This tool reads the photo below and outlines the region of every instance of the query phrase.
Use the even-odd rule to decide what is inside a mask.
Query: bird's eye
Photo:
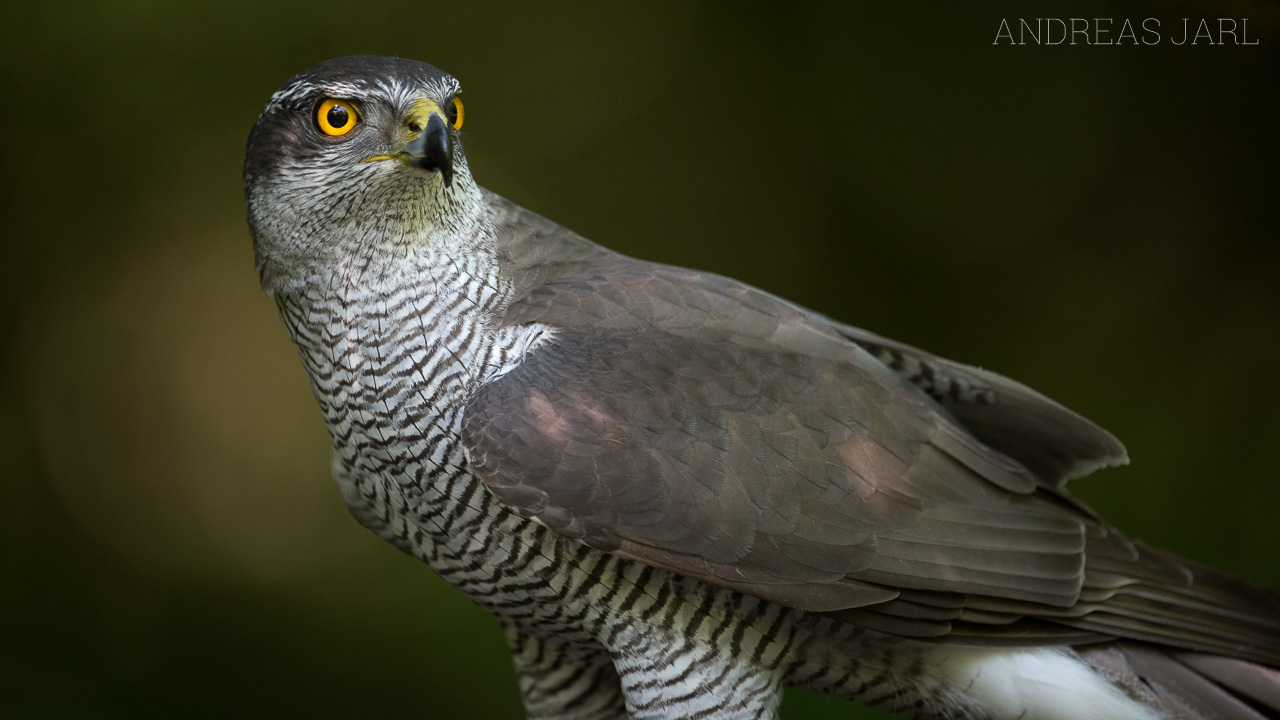
[[[452,127],[456,130],[460,130],[463,124],[465,112],[463,104],[460,98],[455,96],[452,101],[454,110]]]
[[[346,101],[330,98],[321,103],[317,112],[317,122],[321,131],[330,136],[342,136],[351,131],[358,124],[359,117],[352,105]]]

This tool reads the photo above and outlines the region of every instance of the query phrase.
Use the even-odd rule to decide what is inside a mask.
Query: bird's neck
[[[392,479],[405,493],[422,495],[431,483],[458,475],[466,464],[458,442],[464,402],[481,383],[513,367],[538,334],[533,328],[500,328],[491,321],[508,303],[513,289],[502,276],[487,238],[479,237],[468,247],[453,247],[437,243],[418,246],[397,266],[376,274],[365,273],[358,284],[339,272],[291,293],[277,293],[278,307],[298,348],[334,442],[336,475],[353,510],[383,502],[375,497],[377,491],[361,485],[362,478]]]
[[[319,208],[309,195],[304,201],[294,197],[297,188],[283,180],[258,183],[249,194],[250,220],[261,286],[267,294],[293,296],[311,294],[339,295],[396,286],[404,281],[404,275],[444,268],[450,258],[473,258],[482,262],[493,256],[493,207],[468,173],[462,173],[448,189],[439,184],[416,186],[405,196],[388,197],[388,189],[375,186],[352,198],[322,198]]]

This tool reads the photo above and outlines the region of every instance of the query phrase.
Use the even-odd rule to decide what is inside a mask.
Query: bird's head
[[[267,292],[285,291],[317,278],[356,279],[439,237],[456,237],[461,229],[474,226],[481,196],[470,174],[458,136],[465,116],[458,83],[453,77],[425,63],[393,58],[355,56],[324,61],[293,77],[274,94],[249,135],[244,172],[246,199],[260,277]]]

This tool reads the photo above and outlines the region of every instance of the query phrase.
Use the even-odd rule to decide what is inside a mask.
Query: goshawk
[[[623,257],[476,185],[459,141],[465,111],[456,79],[427,64],[378,56],[324,61],[289,80],[270,100],[248,139],[244,189],[262,288],[274,298],[300,354],[333,439],[335,480],[357,520],[434,571],[499,619],[507,632],[528,716],[535,718],[760,718],[774,717],[782,686],[801,686],[920,718],[1260,718],[1280,711],[1280,603],[1270,594],[1127,538],[1063,490],[1065,480],[1126,461],[1125,448],[1108,432],[1019,383],[851,327],[729,278]]]

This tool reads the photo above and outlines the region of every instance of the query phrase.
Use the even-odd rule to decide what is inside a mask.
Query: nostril
[[[416,133],[421,131],[422,129],[421,125],[416,122],[410,122],[408,125],[408,129],[412,132]]]

